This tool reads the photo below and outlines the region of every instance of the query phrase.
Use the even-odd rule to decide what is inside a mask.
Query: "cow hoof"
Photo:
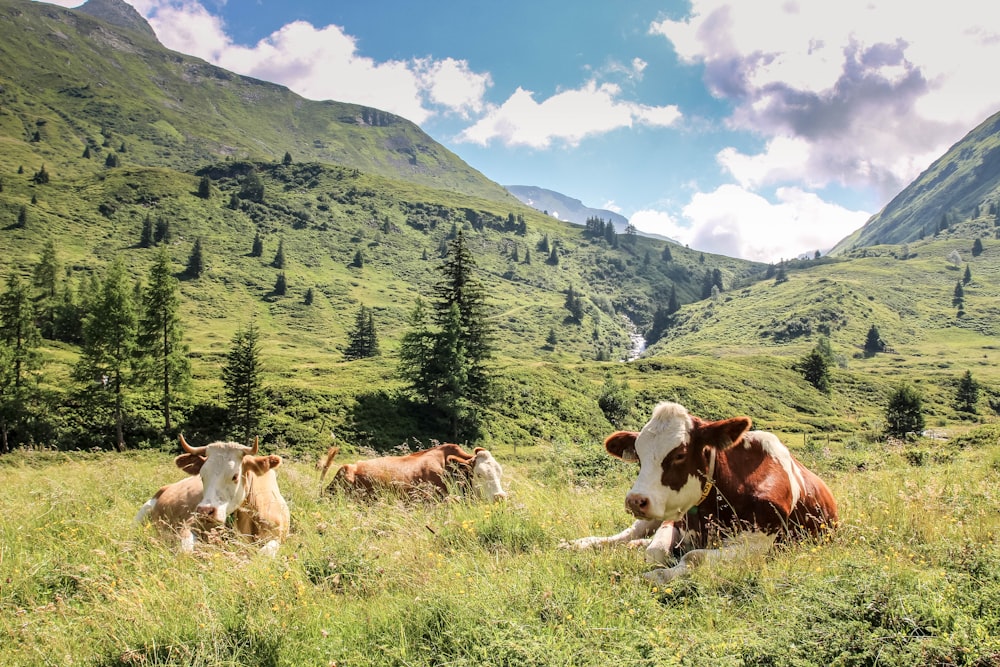
[[[666,585],[679,577],[687,573],[687,568],[683,565],[679,565],[671,568],[661,568],[642,574],[643,578],[653,584],[662,585]]]
[[[646,562],[656,565],[666,565],[674,560],[669,551],[657,546],[649,546],[645,552],[645,558]]]

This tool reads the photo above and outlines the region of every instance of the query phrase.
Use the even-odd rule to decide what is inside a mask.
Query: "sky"
[[[1000,60],[1000,1],[951,0],[945,4],[910,0],[427,0],[128,0],[149,22],[163,45],[239,73],[284,85],[306,98],[358,103],[405,116],[488,178],[501,184],[539,186],[624,215],[641,231],[664,235],[694,249],[765,262],[824,252],[862,225],[964,135],[1000,109],[995,69]],[[81,0],[57,0],[54,4],[79,7]]]

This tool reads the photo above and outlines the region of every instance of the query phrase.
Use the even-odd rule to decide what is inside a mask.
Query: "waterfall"
[[[623,362],[632,361],[640,357],[646,348],[646,339],[639,331],[635,323],[626,315],[622,314],[621,316],[625,322],[630,342],[630,347]]]

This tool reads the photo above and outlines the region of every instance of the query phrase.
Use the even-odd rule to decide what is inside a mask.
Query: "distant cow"
[[[141,507],[134,520],[136,525],[147,519],[155,524],[162,532],[177,535],[181,538],[181,551],[193,552],[195,534],[225,523],[228,516],[233,515],[237,533],[263,544],[260,552],[273,556],[288,533],[290,518],[288,506],[278,487],[275,470],[282,462],[281,456],[257,456],[258,440],[251,448],[232,442],[216,442],[200,447],[190,447],[181,434],[180,443],[185,452],[175,459],[175,465],[192,476],[163,487]]]
[[[605,449],[616,458],[640,463],[639,475],[625,499],[626,509],[638,519],[631,527],[611,537],[587,537],[568,543],[569,548],[583,549],[603,544],[628,543],[647,545],[647,560],[665,565],[673,554],[689,549],[676,566],[646,574],[649,580],[666,583],[701,561],[730,558],[737,553],[769,548],[774,542],[805,535],[818,536],[838,523],[837,505],[830,491],[820,478],[800,464],[773,433],[752,430],[749,416],[710,422],[691,415],[680,404],[665,402],[655,406],[652,417],[639,433],[619,431],[605,439]],[[722,537],[726,546],[720,549],[705,548],[718,543]]]
[[[502,486],[502,467],[488,450],[478,446],[471,455],[456,444],[449,443],[401,456],[388,456],[365,460],[340,466],[326,490],[328,492],[338,488],[365,494],[381,489],[396,489],[411,496],[429,491],[436,496],[444,497],[456,489],[473,489],[483,500],[494,501],[506,500],[507,495]],[[339,451],[338,447],[331,447],[320,464],[322,481]]]

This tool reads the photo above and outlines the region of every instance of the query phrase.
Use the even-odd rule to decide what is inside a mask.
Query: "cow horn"
[[[182,448],[186,452],[195,455],[204,455],[207,449],[207,446],[203,446],[196,448],[191,447],[186,441],[183,434],[179,434],[179,437]]]
[[[244,449],[247,454],[253,456],[257,454],[259,449],[259,436],[256,436],[254,442],[253,446],[244,446]]]

